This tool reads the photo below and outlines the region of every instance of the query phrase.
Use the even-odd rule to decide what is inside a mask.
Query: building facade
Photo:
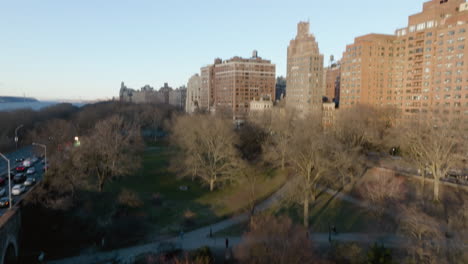
[[[336,116],[336,107],[335,103],[331,102],[332,103],[328,102],[322,104],[322,126],[325,128],[333,126],[335,124]]]
[[[433,0],[424,3],[422,12],[409,16],[407,27],[396,30],[395,35],[382,35],[372,34],[357,38],[353,44],[349,45],[343,55],[341,79],[340,106],[345,108],[361,103],[380,106],[387,105],[394,105],[403,111],[403,118],[407,120],[418,119],[425,116],[430,117],[435,121],[461,118],[467,122],[468,116],[468,57],[466,45],[468,26],[468,6],[465,0]]]
[[[286,78],[282,77],[284,76],[280,76],[276,78],[275,98],[277,101],[282,100],[286,97]]]
[[[271,110],[273,107],[273,101],[271,100],[267,97],[268,98],[260,98],[260,100],[255,100],[250,102],[250,113],[258,112],[262,112]]]
[[[323,71],[327,74],[325,74],[325,95],[327,98],[329,102],[339,102],[339,95],[340,83],[341,73],[340,62],[335,62],[337,63],[333,63]]]
[[[199,74],[194,74],[189,80],[187,84],[187,91],[185,109],[187,113],[193,113],[200,109],[199,106],[200,106],[201,98],[201,79]]]
[[[134,89],[127,87],[122,81],[119,95],[120,101],[124,102],[139,103],[148,103],[169,104],[181,109],[185,109],[186,93],[186,88],[182,87],[174,90],[166,83],[159,90],[155,90],[152,86],[146,85],[139,90]]]
[[[325,94],[323,80],[323,65],[324,57],[320,53],[319,48],[314,36],[309,33],[309,22],[300,22],[297,27],[297,33],[296,38],[290,41],[287,53],[287,84],[288,94],[286,98],[286,106],[289,108],[294,108],[305,114],[315,110],[321,110],[322,104],[322,96]]]
[[[223,61],[217,58],[213,64],[201,68],[201,106],[211,111],[215,111],[219,113],[224,113],[231,116],[236,120],[242,120],[247,117],[250,107],[250,102],[260,100],[260,98],[270,98],[267,100],[275,101],[276,66],[269,61],[258,56],[255,50],[251,58],[234,57],[228,60]]]
[[[200,109],[207,111],[212,111],[214,108],[215,89],[214,84],[214,65],[222,63],[221,59],[217,58],[214,62],[214,64],[208,65],[200,69],[201,86],[200,97]]]
[[[168,92],[168,104],[172,105],[180,109],[184,110],[185,108],[186,99],[187,89],[185,86],[181,86],[181,87],[175,89]]]

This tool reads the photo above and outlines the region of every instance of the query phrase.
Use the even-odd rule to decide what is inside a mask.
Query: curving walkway
[[[208,246],[212,248],[225,248],[225,238],[209,238],[210,228],[213,234],[234,225],[247,221],[249,217],[247,213],[244,213],[205,227],[200,228],[184,234],[183,240],[179,237],[174,237],[159,241],[142,245],[87,255],[83,255],[55,261],[47,262],[53,264],[74,264],[87,263],[91,264],[106,263],[115,263],[116,259],[118,263],[129,264],[133,262],[136,257],[142,254],[152,252],[156,252],[159,245],[163,242],[170,242],[178,244],[182,249],[187,250],[196,249],[203,246]],[[387,247],[397,248],[402,247],[407,247],[409,242],[406,238],[393,234],[344,233],[340,233],[337,235],[332,235],[331,239],[335,241],[347,242],[370,243],[378,242],[383,244]],[[289,181],[267,199],[256,206],[257,212],[266,210],[280,202],[293,184]],[[334,197],[371,210],[376,210],[375,206],[338,191],[327,188],[321,190],[334,196]],[[318,244],[325,244],[330,243],[328,233],[310,233],[311,240]],[[229,246],[235,246],[241,242],[241,237],[228,237],[229,241]],[[450,247],[468,248],[468,244],[464,242],[450,245]],[[437,241],[431,241],[432,244]],[[387,214],[392,214],[388,211]]]
[[[175,237],[170,238],[160,241],[126,248],[86,255],[82,255],[65,259],[46,262],[53,264],[78,264],[87,263],[91,264],[96,263],[105,263],[117,260],[121,263],[133,263],[133,260],[138,256],[145,253],[158,251],[157,249],[161,242],[169,242],[178,243],[183,249],[188,250],[195,249],[205,245],[216,248],[225,246],[225,239],[208,238],[211,227],[212,234],[239,223],[247,221],[249,216],[246,212],[242,214],[238,215],[211,225],[207,226],[185,233],[182,239]],[[288,182],[268,198],[257,205],[255,211],[262,211],[267,209],[279,202],[286,194],[292,183]],[[241,241],[240,237],[232,237],[228,239],[230,245],[236,245]]]

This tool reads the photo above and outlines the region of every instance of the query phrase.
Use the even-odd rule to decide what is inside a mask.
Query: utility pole
[[[23,127],[22,123],[21,125],[16,128],[15,131],[15,140],[14,138],[16,146],[16,151],[18,148],[18,141],[19,141],[17,133],[19,129]]]

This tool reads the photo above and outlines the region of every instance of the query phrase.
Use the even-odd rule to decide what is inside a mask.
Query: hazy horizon
[[[371,33],[393,34],[396,29],[406,26],[408,16],[422,10],[423,1],[397,1],[370,0],[355,2],[341,0],[332,2],[296,0],[290,1],[273,1],[259,0],[254,2],[243,0],[233,2],[205,1],[190,2],[178,0],[174,1],[98,1],[63,2],[62,1],[41,1],[5,2],[0,11],[0,24],[7,25],[2,32],[4,38],[0,44],[3,62],[0,66],[0,95],[33,97],[42,100],[82,100],[111,99],[118,96],[120,82],[124,81],[128,87],[137,89],[148,84],[158,89],[166,82],[174,88],[185,85],[190,76],[199,72],[200,67],[212,63],[215,58],[229,59],[234,56],[249,57],[253,49],[258,50],[260,56],[276,64],[276,74],[285,76],[287,46],[296,34],[296,26],[299,21],[310,21],[310,30],[315,35],[327,66],[330,55],[340,58],[347,44],[352,43],[355,37]]]

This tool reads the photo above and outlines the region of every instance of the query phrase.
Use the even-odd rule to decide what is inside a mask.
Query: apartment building
[[[396,30],[394,35],[371,34],[356,38],[354,43],[348,46],[343,54],[341,78],[341,107],[345,108],[358,104],[367,104],[380,106],[387,105],[395,105],[403,111],[403,118],[409,120],[417,119],[429,115],[436,121],[460,118],[468,119],[468,88],[467,53],[466,42],[468,26],[468,4],[463,0],[433,0],[424,3],[422,12],[409,16],[407,27]]]
[[[335,62],[337,63],[333,63],[328,67],[324,70],[325,74],[325,97],[327,97],[328,101],[333,102],[331,101],[338,102],[339,102],[339,94],[341,74],[341,66],[340,62]]]
[[[187,113],[193,113],[198,110],[200,109],[201,93],[201,79],[199,74],[194,74],[189,80],[187,84],[187,91],[185,109]]]
[[[257,51],[254,51],[251,58],[234,57],[219,64],[215,64],[214,75],[215,97],[215,105],[216,111],[220,111],[228,113],[232,113],[235,120],[241,120],[247,117],[251,101],[257,101],[263,98],[268,98],[273,102],[275,99],[276,67],[271,61],[265,60],[258,56]]]
[[[290,108],[294,108],[305,114],[311,113],[311,111],[321,111],[322,107],[322,97],[325,93],[324,88],[324,76],[323,63],[324,59],[323,54],[320,54],[318,44],[314,36],[310,33],[309,22],[300,22],[297,26],[297,34],[295,39],[291,40],[287,52],[287,85],[286,107]]]
[[[208,110],[232,116],[234,120],[244,120],[248,115],[250,105],[252,101],[268,100],[272,102],[275,101],[276,67],[270,60],[266,60],[259,57],[257,51],[253,51],[252,57],[248,58],[234,57],[228,60],[215,59],[215,63],[201,68],[201,88],[200,105]]]

